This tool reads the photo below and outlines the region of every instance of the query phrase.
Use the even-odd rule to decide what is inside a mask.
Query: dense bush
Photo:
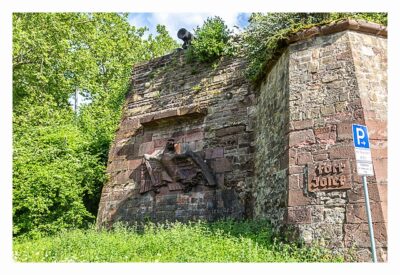
[[[162,225],[147,224],[144,229],[130,228],[118,225],[111,231],[97,231],[93,229],[64,231],[56,235],[36,239],[16,238],[13,248],[15,260],[23,262],[338,262],[343,261],[343,256],[335,255],[329,250],[314,246],[308,247],[293,243],[288,243],[278,239],[273,233],[268,223],[264,221],[254,221],[236,222],[229,220],[210,224],[202,222],[194,223],[187,225],[176,222]]]
[[[120,119],[121,109],[128,87],[132,65],[137,62],[162,55],[176,48],[177,44],[168,34],[164,26],[157,26],[158,35],[144,39],[144,30],[130,26],[127,14],[105,13],[13,13],[13,231],[14,235],[55,232],[63,228],[79,228],[95,219],[102,185],[105,180],[105,168],[109,146]],[[69,103],[70,96],[77,93],[90,99],[90,104],[83,106],[75,114]]]
[[[299,31],[310,27],[348,18],[365,20],[385,25],[387,24],[387,13],[269,13],[265,14],[257,13],[253,13],[249,20],[249,25],[243,34],[242,45],[245,55],[248,59],[249,63],[246,73],[248,78],[253,82],[257,82],[262,79],[266,63],[278,55],[283,45],[283,41],[291,35]]]
[[[195,37],[191,43],[191,45],[187,51],[187,55],[189,60],[195,60],[201,62],[210,62],[214,61],[223,55],[227,55],[231,53],[233,49],[229,42],[230,38],[231,32],[220,17],[216,16],[217,17],[207,18],[202,26],[196,28],[194,33]]]

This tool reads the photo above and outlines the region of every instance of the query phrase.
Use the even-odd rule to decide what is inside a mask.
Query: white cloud
[[[197,26],[201,26],[207,17],[220,16],[224,20],[226,25],[232,30],[239,32],[234,26],[239,24],[238,17],[240,13],[236,12],[218,12],[214,13],[137,13],[129,15],[129,21],[133,26],[141,27],[148,26],[150,34],[156,35],[156,25],[159,24],[165,25],[170,35],[175,39],[180,42],[181,42],[177,37],[177,31],[181,28],[185,28],[192,32]]]

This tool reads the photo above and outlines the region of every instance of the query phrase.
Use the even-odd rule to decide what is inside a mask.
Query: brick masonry
[[[317,242],[325,244],[335,253],[341,253],[353,248],[357,261],[370,261],[369,243],[361,179],[356,172],[351,127],[353,123],[366,124],[369,129],[375,176],[367,178],[380,262],[387,260],[387,88],[386,29],[379,25],[349,20],[300,32],[286,41],[288,45],[276,62],[269,64],[265,78],[259,87],[253,87],[244,78],[245,61],[240,58],[228,58],[221,61],[216,68],[202,64],[187,64],[181,51],[133,67],[131,88],[124,107],[122,120],[109,154],[108,168],[109,180],[104,186],[97,221],[99,225],[110,225],[118,220],[132,223],[145,220],[162,221],[203,219],[211,221],[221,218],[267,218],[278,229],[292,228],[298,237],[307,243]],[[143,167],[143,156],[163,148],[170,137],[177,143],[176,149],[178,153],[188,147],[201,156],[215,177],[218,186],[210,186],[200,183],[187,192],[164,186],[157,191],[140,192]]]

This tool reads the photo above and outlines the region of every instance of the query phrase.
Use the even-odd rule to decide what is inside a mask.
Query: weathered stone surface
[[[225,58],[214,71],[204,64],[187,64],[181,51],[135,66],[122,120],[109,155],[107,171],[111,176],[104,188],[99,207],[98,223],[110,225],[117,220],[132,222],[150,219],[155,221],[200,219],[213,220],[224,217],[243,217],[266,218],[279,229],[285,224],[292,224],[299,232],[299,236],[309,243],[314,239],[322,241],[337,254],[354,244],[360,260],[365,260],[369,246],[360,176],[356,174],[351,124],[366,124],[369,130],[375,176],[368,177],[370,194],[381,260],[386,258],[387,188],[387,84],[386,29],[376,25],[350,20],[310,29],[289,38],[287,48],[269,66],[265,78],[256,91],[244,78],[242,73],[247,64],[239,58]],[[177,153],[184,153],[189,148],[201,157],[213,172],[217,183],[216,187],[207,186],[200,177],[192,191],[184,192],[181,187],[174,188],[161,181],[159,191],[140,194],[141,179],[146,179],[142,156],[164,148],[169,138],[174,138]],[[311,163],[333,163],[344,160],[349,164],[346,173],[346,190],[321,189],[311,193],[306,186],[309,182]],[[233,95],[226,97],[227,91]]]
[[[287,211],[287,218],[286,222],[289,224],[310,224],[312,221],[311,212],[311,208],[305,207],[289,207]]]
[[[196,64],[196,73],[192,73],[194,64],[185,63],[183,52],[177,52],[135,66],[133,70],[131,90],[128,95],[122,119],[109,155],[109,163],[107,170],[111,178],[105,185],[99,208],[98,223],[111,225],[116,220],[131,222],[149,219],[154,221],[203,219],[212,220],[224,217],[243,217],[244,213],[252,214],[251,203],[246,210],[241,197],[251,198],[250,190],[247,185],[251,185],[254,163],[251,158],[254,153],[254,136],[245,131],[248,127],[255,124],[255,91],[251,88],[241,72],[244,68],[244,61],[237,58],[229,58],[224,60],[217,69],[212,70],[205,64]],[[179,183],[169,183],[171,176],[166,176],[162,166],[149,163],[153,180],[142,156],[164,150],[169,138],[174,140],[176,154],[184,154],[188,148],[205,161],[204,165],[212,166],[217,186],[206,185],[207,181],[193,173],[194,162],[183,159],[177,161],[181,168],[179,177],[192,180],[192,190],[184,191]],[[224,97],[224,91],[232,92],[232,98],[228,99]],[[151,190],[151,182],[157,182],[157,192]],[[236,188],[238,182],[246,183],[244,187]],[[129,185],[130,191],[116,191],[126,189]]]
[[[352,137],[351,124],[367,124],[371,129],[372,136],[371,143],[376,176],[368,178],[369,182],[387,183],[386,117],[387,100],[386,65],[386,39],[355,32],[344,31],[348,29],[364,29],[358,21],[346,21],[307,31],[291,38],[288,43],[298,42],[290,45],[276,63],[272,64],[261,87],[259,100],[257,134],[257,145],[270,154],[265,156],[264,150],[256,152],[256,171],[261,180],[256,180],[256,189],[267,202],[257,197],[259,216],[270,218],[274,224],[281,224],[282,218],[281,212],[282,206],[280,198],[287,195],[289,207],[304,208],[298,211],[303,218],[297,220],[293,211],[289,217],[292,224],[297,224],[301,236],[318,238],[337,251],[344,247],[344,226],[352,221],[359,225],[362,221],[362,214],[354,203],[362,203],[361,179],[356,173]],[[310,170],[305,163],[331,163],[341,160],[347,161],[346,180],[346,190],[324,190],[310,194],[305,193],[299,177],[310,177]],[[385,204],[377,187],[370,187],[372,200],[381,214],[378,221],[386,221]],[[280,169],[287,167],[287,178],[278,183]],[[379,32],[379,27],[367,26],[372,30]],[[289,110],[284,115],[278,115],[280,110]],[[288,103],[281,96],[287,92]],[[284,141],[281,133],[278,128],[285,130]],[[313,210],[309,213],[304,211],[307,207]],[[352,238],[350,234],[345,237],[350,241]],[[261,128],[267,128],[271,133],[266,132]],[[306,41],[301,40],[310,37],[315,37]],[[261,140],[260,136],[265,137],[268,141]],[[286,185],[288,190],[282,187]]]
[[[296,206],[309,205],[311,200],[310,198],[304,195],[303,190],[289,190],[288,195],[288,206]]]
[[[292,121],[290,124],[290,130],[298,130],[309,129],[313,127],[314,123],[314,121],[312,120],[302,120],[298,121]]]
[[[227,158],[218,158],[214,159],[211,166],[213,170],[215,173],[219,173],[223,172],[230,171],[232,170],[232,166],[230,162]]]
[[[143,156],[145,154],[150,154],[154,152],[154,142],[150,141],[152,142],[146,142],[141,144],[139,148],[138,156]]]
[[[353,139],[352,128],[352,123],[350,122],[345,122],[337,124],[337,138],[339,141],[346,140],[351,140]]]
[[[234,126],[222,128],[217,130],[216,132],[216,136],[218,137],[222,137],[228,135],[236,134],[239,133],[244,132],[245,128],[245,126],[244,125],[240,125],[238,126]]]
[[[304,152],[306,153],[302,153],[298,154],[297,163],[299,165],[304,165],[308,163],[313,161],[313,160],[312,156],[310,152]]]
[[[300,175],[289,175],[289,181],[288,179],[289,186],[289,190],[294,189],[301,189],[302,187],[300,181]]]
[[[350,159],[355,158],[354,147],[350,145],[345,145],[343,146],[335,146],[330,149],[329,152],[330,159]]]
[[[331,144],[335,144],[336,140],[336,127],[330,125],[326,127],[321,127],[314,129],[315,136],[316,140],[320,143]]]
[[[213,148],[205,149],[205,159],[211,159],[220,158],[224,157],[224,148],[220,147],[216,147],[218,148]]]
[[[349,223],[364,223],[368,222],[367,218],[366,213],[365,203],[359,203],[355,204],[348,204],[346,207],[346,221]],[[380,203],[370,203],[371,209],[371,214],[373,223],[382,222],[386,222],[385,218],[386,214],[382,213],[387,211],[386,210]]]
[[[345,246],[348,247],[354,246],[362,248],[370,247],[370,241],[368,225],[367,223],[357,223],[355,224],[345,224],[344,226]],[[374,223],[373,225],[376,247],[386,247],[387,236],[386,225],[385,223]]]
[[[368,184],[367,186],[368,190],[369,198],[371,202],[380,202],[387,201],[387,185],[385,184]],[[347,193],[349,203],[360,203],[365,201],[364,198],[364,194],[362,184],[355,186],[352,190],[348,190]]]
[[[310,130],[295,131],[290,133],[289,138],[289,145],[290,147],[295,146],[306,146],[315,143],[315,137],[313,131],[314,130],[308,129]]]

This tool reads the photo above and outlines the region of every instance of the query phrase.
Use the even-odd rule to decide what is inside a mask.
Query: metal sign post
[[[372,220],[369,198],[366,176],[374,176],[371,154],[369,144],[368,131],[366,126],[354,124],[352,126],[354,144],[356,157],[357,169],[358,175],[361,175],[362,177],[366,209],[366,211],[368,222],[370,237],[372,257],[373,262],[377,262],[376,252]]]

